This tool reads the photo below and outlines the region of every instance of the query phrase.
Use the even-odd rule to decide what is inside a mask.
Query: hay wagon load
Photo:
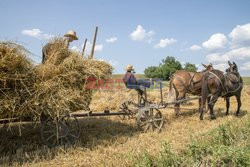
[[[93,77],[105,80],[110,77],[113,68],[107,62],[90,59],[85,59],[80,54],[68,51],[64,46],[63,42],[59,39],[54,39],[54,46],[51,50],[50,56],[46,63],[39,65],[35,65],[28,59],[29,53],[27,50],[20,45],[10,42],[1,42],[0,45],[0,123],[4,123],[26,121],[42,121],[43,126],[46,130],[46,125],[54,121],[50,126],[58,126],[53,123],[58,124],[67,115],[75,111],[82,110],[88,110],[92,96],[93,90],[86,88],[87,77]]]
[[[0,123],[20,122],[24,121],[37,122],[41,122],[41,137],[44,143],[49,146],[54,146],[58,144],[76,141],[79,137],[80,133],[78,118],[82,117],[103,116],[118,116],[123,119],[126,118],[135,118],[137,124],[140,129],[144,131],[153,130],[160,131],[163,125],[164,121],[162,114],[160,110],[169,107],[168,105],[184,102],[180,101],[172,103],[163,103],[162,86],[160,82],[160,92],[161,102],[157,104],[150,102],[147,97],[147,91],[148,84],[141,86],[144,91],[143,95],[138,93],[138,101],[125,100],[125,97],[116,109],[104,109],[104,111],[91,111],[89,107],[95,89],[90,89],[86,86],[89,78],[96,79],[95,85],[100,80],[106,82],[111,76],[113,69],[111,65],[103,61],[85,58],[79,53],[68,51],[61,38],[53,40],[54,43],[50,49],[47,60],[44,64],[34,65],[28,58],[29,52],[19,45],[11,42],[0,42]]]

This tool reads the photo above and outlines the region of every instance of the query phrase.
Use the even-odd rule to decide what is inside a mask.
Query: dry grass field
[[[237,104],[234,96],[231,101],[230,115],[225,117],[225,103],[223,99],[220,99],[215,106],[216,120],[211,121],[207,112],[204,121],[200,121],[197,111],[197,102],[194,101],[184,108],[194,109],[189,111],[182,111],[180,117],[176,118],[172,109],[164,109],[162,112],[165,118],[165,125],[160,133],[154,132],[143,133],[137,129],[135,120],[120,120],[118,116],[108,117],[85,118],[79,119],[81,131],[80,140],[75,144],[64,146],[59,146],[51,149],[43,145],[40,136],[40,124],[35,125],[28,123],[18,126],[18,124],[4,125],[0,125],[0,166],[84,166],[91,167],[96,166],[100,167],[105,166],[152,166],[152,159],[157,159],[162,151],[164,145],[167,143],[172,147],[173,152],[180,153],[196,138],[208,133],[219,127],[228,123],[240,127],[240,125],[250,120],[250,87],[245,85],[242,95],[242,105],[240,117],[234,116]],[[124,99],[123,91],[118,92],[114,97],[114,92],[101,92],[97,91],[93,98],[92,107],[100,109],[109,105],[99,103],[108,103],[113,100],[120,101],[116,98]],[[159,102],[159,90],[154,90],[149,92],[150,101]],[[166,100],[167,92],[167,88],[164,88],[164,97]],[[18,135],[21,128],[22,136]]]

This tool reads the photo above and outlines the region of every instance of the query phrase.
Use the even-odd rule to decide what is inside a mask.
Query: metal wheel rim
[[[117,112],[124,112],[128,114],[126,115],[118,115],[121,120],[130,119],[134,118],[136,113],[137,113],[138,108],[137,104],[135,104],[131,101],[127,101],[123,103],[122,103],[120,107],[119,106],[119,111]]]
[[[80,133],[79,123],[76,117],[66,115],[68,116],[65,116],[60,119],[58,118],[54,120],[50,119],[48,119],[42,123],[41,132],[41,136],[43,143],[50,147],[53,147],[57,145],[62,144],[72,143],[79,139]]]
[[[160,131],[162,127],[164,122],[163,119],[161,112],[157,109],[155,109],[156,111],[155,113],[153,108],[150,108],[150,110],[145,112],[144,114],[143,112],[143,116],[138,116],[137,119],[137,124],[139,128],[145,132],[150,131]]]

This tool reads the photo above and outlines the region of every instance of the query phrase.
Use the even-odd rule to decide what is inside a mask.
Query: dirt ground
[[[245,86],[242,95],[242,105],[240,117],[234,116],[237,104],[233,96],[231,102],[230,115],[225,117],[225,103],[223,98],[216,103],[215,112],[218,119],[211,121],[207,112],[205,115],[204,121],[200,121],[197,109],[197,101],[192,101],[192,103],[182,107],[193,109],[188,111],[181,111],[181,116],[176,118],[172,109],[163,109],[162,112],[165,118],[165,125],[160,133],[154,132],[143,133],[139,131],[134,120],[129,120],[121,121],[118,116],[110,117],[87,118],[79,119],[81,131],[80,139],[75,145],[60,146],[50,149],[42,144],[40,137],[40,124],[24,124],[21,127],[15,124],[11,125],[0,126],[0,166],[7,166],[9,165],[14,166],[90,166],[133,166],[139,156],[145,153],[152,155],[157,155],[161,149],[162,143],[167,142],[171,143],[174,150],[178,151],[186,147],[192,138],[202,134],[230,121],[236,121],[248,117],[250,112],[250,87]],[[96,107],[99,109],[107,107],[100,102],[109,103],[110,99],[112,102],[113,93],[105,93],[108,99],[100,99],[103,94],[98,91],[93,100],[92,108]],[[149,91],[149,96],[152,101],[159,102],[159,90]],[[114,99],[125,96],[121,90]],[[19,137],[19,129],[21,128],[22,135]],[[165,99],[168,93],[164,93]]]

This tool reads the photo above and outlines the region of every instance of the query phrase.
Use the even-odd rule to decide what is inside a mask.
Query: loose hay
[[[96,99],[92,101],[90,105],[90,108],[95,111],[100,111],[109,110],[118,111],[119,108],[121,104],[127,101],[130,101],[137,102],[137,92],[134,90],[129,89],[127,90],[121,89],[123,90],[117,90],[103,91],[99,91],[94,94],[93,99]]]
[[[63,47],[62,48],[63,40],[59,38],[56,38],[50,50],[49,56],[45,64],[35,66],[27,59],[28,53],[23,47],[12,43],[1,42],[0,45],[0,111],[0,119],[9,118],[19,118],[30,117],[33,119],[39,118],[42,112],[49,115],[53,118],[61,114],[65,114],[79,110],[88,110],[92,98],[93,90],[89,89],[86,89],[87,79],[89,77],[94,77],[105,80],[110,77],[113,69],[111,65],[103,61],[93,60],[83,58],[79,53],[70,52]]]
[[[0,118],[12,118],[16,116],[20,116],[21,115],[20,111],[23,110],[24,104],[26,103],[26,99],[29,97],[32,92],[32,87],[35,81],[35,77],[32,71],[33,67],[32,62],[27,59],[28,51],[26,50],[20,45],[10,42],[1,42],[0,45]]]

